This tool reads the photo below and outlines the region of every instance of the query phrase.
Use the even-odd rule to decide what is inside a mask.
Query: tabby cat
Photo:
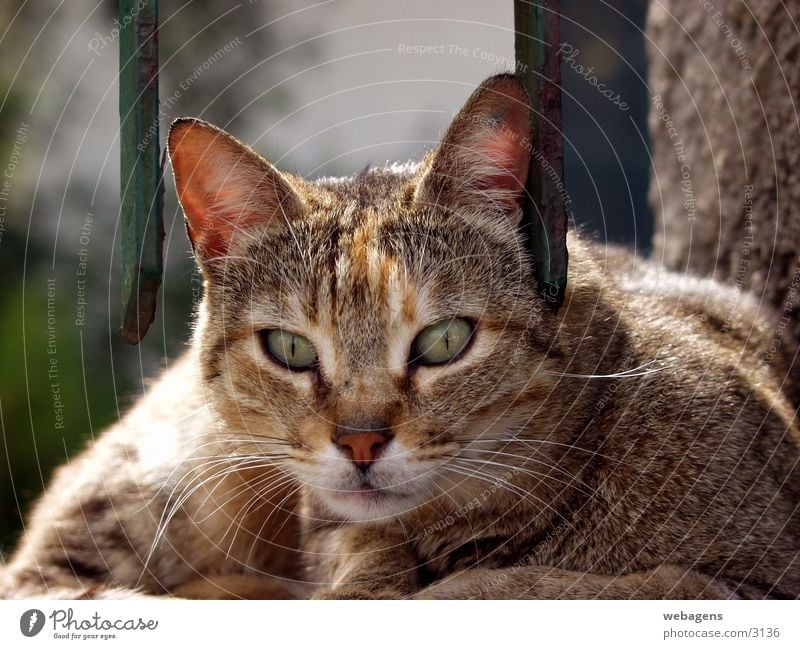
[[[513,75],[498,75],[479,85],[435,149],[419,164],[373,169],[349,178],[309,181],[278,170],[235,138],[197,119],[179,119],[169,133],[169,150],[176,186],[206,288],[190,350],[128,415],[59,474],[34,511],[22,542],[3,576],[6,595],[122,597],[134,594],[216,597],[416,598],[712,598],[800,596],[800,437],[781,383],[787,369],[778,357],[764,363],[767,328],[750,298],[711,282],[672,275],[620,251],[591,245],[570,234],[570,272],[565,304],[556,314],[541,301],[519,227],[535,122],[527,93]]]

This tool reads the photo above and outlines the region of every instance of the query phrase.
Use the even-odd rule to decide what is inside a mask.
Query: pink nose
[[[368,468],[376,458],[388,440],[388,436],[380,432],[374,431],[360,432],[340,435],[335,437],[334,441],[353,461],[359,468],[364,469]]]

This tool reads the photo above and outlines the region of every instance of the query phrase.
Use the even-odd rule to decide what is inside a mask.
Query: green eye
[[[412,362],[430,365],[444,364],[454,359],[465,350],[471,338],[473,331],[473,326],[468,320],[460,318],[453,318],[438,322],[422,330],[415,339],[412,345]]]
[[[317,352],[309,340],[291,332],[276,329],[262,331],[261,335],[264,346],[271,356],[280,363],[293,370],[306,370],[317,363]]]

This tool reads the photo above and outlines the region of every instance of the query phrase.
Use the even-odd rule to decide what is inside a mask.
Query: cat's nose
[[[333,441],[356,465],[360,470],[366,470],[379,455],[391,437],[389,429],[376,427],[367,430],[337,429],[333,436]]]

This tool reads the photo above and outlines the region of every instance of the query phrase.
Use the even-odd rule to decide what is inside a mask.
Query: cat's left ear
[[[206,267],[225,262],[225,258],[238,252],[257,231],[291,219],[303,210],[303,203],[293,188],[288,175],[282,173],[255,151],[221,129],[197,119],[182,118],[173,122],[168,139],[168,148],[179,199],[185,213],[188,233],[198,260]]]
[[[473,93],[446,132],[439,147],[423,167],[423,175],[417,187],[415,199],[419,204],[440,205],[451,208],[494,208],[516,225],[521,220],[525,186],[529,170],[532,142],[532,111],[528,93],[514,75],[504,74],[488,78]]]

